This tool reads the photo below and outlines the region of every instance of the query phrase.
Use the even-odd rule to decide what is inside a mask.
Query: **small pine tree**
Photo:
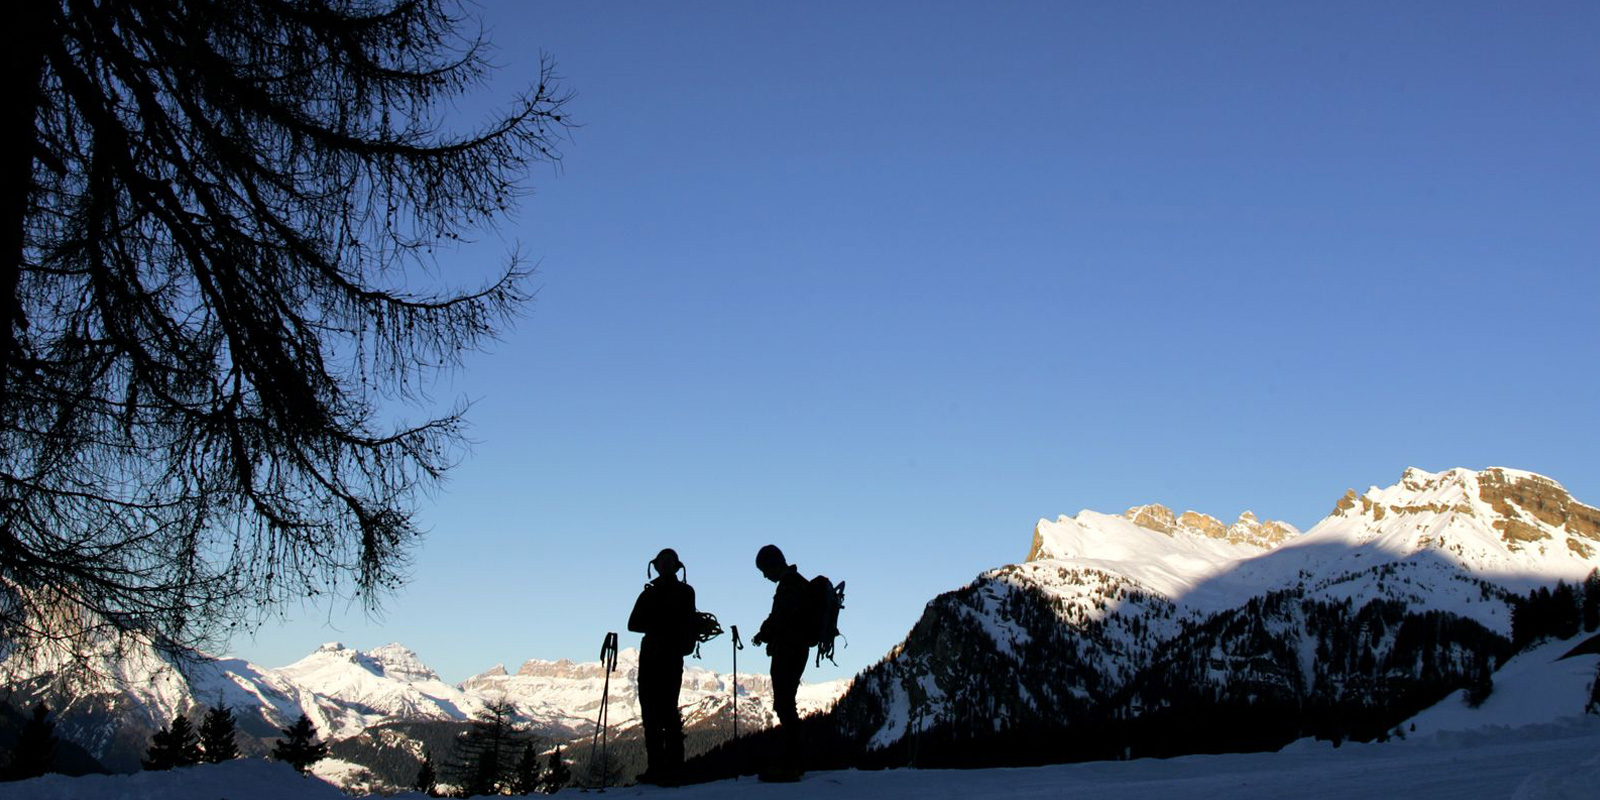
[[[1600,629],[1600,568],[1590,572],[1583,585],[1582,618],[1583,628],[1586,632],[1594,632]]]
[[[514,705],[502,700],[488,703],[474,718],[470,729],[456,740],[452,759],[446,765],[446,777],[467,796],[499,794],[513,784],[518,757],[528,736],[516,719]]]
[[[311,764],[327,756],[328,744],[317,741],[315,728],[307,716],[302,714],[293,726],[281,730],[285,737],[275,744],[270,755],[272,759],[286,762],[302,773],[306,772]]]
[[[1475,709],[1481,707],[1494,692],[1493,674],[1493,668],[1490,663],[1488,656],[1480,652],[1473,666],[1464,699],[1469,707]]]
[[[19,780],[41,776],[53,770],[56,748],[59,740],[54,733],[54,724],[48,719],[49,709],[41,702],[34,706],[31,718],[22,729],[10,762],[5,768],[5,779]]]
[[[197,733],[184,714],[178,714],[169,727],[164,727],[151,736],[151,743],[143,763],[145,770],[166,770],[198,764],[202,757]]]
[[[511,781],[511,792],[516,795],[527,795],[536,792],[542,783],[543,774],[534,745],[530,742],[525,744]]]
[[[1595,678],[1591,686],[1590,700],[1586,710],[1590,713],[1600,714],[1600,667],[1597,667]]]
[[[571,779],[571,773],[562,756],[559,744],[550,757],[550,763],[545,773],[543,791],[549,794],[555,793],[566,787]]]
[[[1550,606],[1551,619],[1550,624],[1551,633],[1558,639],[1570,639],[1580,632],[1581,620],[1580,601],[1575,587],[1559,580],[1555,590],[1551,595]]]
[[[431,759],[431,755],[425,753],[424,758],[414,783],[414,789],[431,797],[438,797],[436,769]]]
[[[202,722],[199,732],[202,760],[206,763],[219,763],[238,758],[239,754],[236,742],[236,720],[230,708],[221,705],[209,709]]]

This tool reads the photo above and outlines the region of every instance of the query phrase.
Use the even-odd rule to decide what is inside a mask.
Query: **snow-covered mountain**
[[[504,699],[514,705],[521,714],[550,730],[574,737],[591,733],[597,716],[605,676],[600,662],[575,663],[569,660],[549,661],[535,659],[524,662],[514,674],[499,666],[463,681],[461,689],[477,697]],[[733,677],[699,667],[686,662],[679,701],[687,724],[718,714],[732,704]],[[608,721],[612,729],[622,731],[640,724],[637,685],[639,651],[629,647],[618,652],[617,670],[611,677]],[[740,724],[752,730],[777,723],[771,704],[772,686],[768,675],[741,673],[738,680]],[[802,685],[797,701],[802,715],[827,709],[849,685],[847,680]]]
[[[934,599],[902,645],[860,677],[838,708],[845,730],[886,747],[919,730],[1064,724],[1108,714],[1135,715],[1180,672],[1218,698],[1230,695],[1248,679],[1277,685],[1283,701],[1333,703],[1364,686],[1380,696],[1408,697],[1492,671],[1495,659],[1509,648],[1512,596],[1534,587],[1581,580],[1600,565],[1600,511],[1574,499],[1554,479],[1504,467],[1434,473],[1412,468],[1394,486],[1344,494],[1330,515],[1303,534],[1285,523],[1259,520],[1247,511],[1232,526],[1195,511],[1177,514],[1159,505],[1137,506],[1118,516],[1091,511],[1037,522],[1028,561],[987,571],[967,586]],[[1419,652],[1419,640],[1447,651],[1441,661],[1409,666],[1399,662]],[[1425,620],[1442,620],[1423,641],[1412,636]],[[1368,661],[1344,657],[1363,648],[1374,655]]]
[[[66,670],[61,660],[36,660],[11,682],[21,703],[44,697],[56,711],[60,735],[81,745],[111,770],[137,770],[151,733],[180,713],[194,715],[220,702],[232,708],[238,718],[243,752],[258,754],[302,713],[309,717],[326,740],[335,741],[356,737],[377,726],[399,723],[464,723],[491,701],[509,700],[530,729],[557,741],[592,732],[604,677],[600,662],[529,661],[513,676],[499,666],[456,685],[447,684],[412,651],[395,642],[364,652],[336,642],[323,645],[303,659],[282,668],[264,668],[242,660],[198,655],[181,664],[153,647],[126,642],[101,648],[86,669]],[[687,723],[719,714],[731,702],[732,677],[688,665],[681,700]],[[609,717],[613,731],[638,726],[637,650],[621,651],[617,670],[611,677]],[[773,724],[770,678],[759,674],[740,674],[740,724],[750,731]],[[802,687],[802,711],[825,709],[846,689],[846,680]]]

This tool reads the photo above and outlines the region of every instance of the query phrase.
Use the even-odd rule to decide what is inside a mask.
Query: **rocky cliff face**
[[[1565,545],[1580,557],[1587,559],[1593,557],[1600,544],[1600,510],[1576,501],[1559,483],[1539,475],[1512,472],[1502,469],[1490,469],[1478,474],[1479,498],[1491,508],[1498,517],[1492,524],[1501,532],[1509,547],[1521,548],[1524,543],[1552,539],[1551,528],[1566,533]]]
[[[1254,513],[1248,510],[1242,512],[1234,523],[1227,524],[1205,513],[1189,510],[1177,515],[1166,506],[1156,503],[1130,507],[1120,516],[1143,531],[1178,537],[1195,537],[1263,549],[1274,547],[1300,534],[1297,529],[1285,522],[1258,519]],[[1046,547],[1045,531],[1067,519],[1063,517],[1055,523],[1041,519],[1035,528],[1033,541],[1026,562],[1052,558],[1055,554]],[[1081,516],[1073,521],[1085,520]]]
[[[1574,579],[1586,573],[1600,554],[1600,510],[1576,500],[1556,481],[1534,473],[1494,466],[1481,471],[1454,469],[1435,474],[1414,468],[1406,470],[1398,484],[1385,488],[1372,487],[1361,495],[1350,489],[1336,504],[1332,514],[1308,533],[1336,532],[1341,536],[1377,542],[1386,549],[1432,549],[1476,572],[1522,573]]]

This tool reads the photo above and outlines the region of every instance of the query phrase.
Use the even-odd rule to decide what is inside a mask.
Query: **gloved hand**
[[[758,646],[764,644],[764,640],[760,632],[759,632],[751,638],[751,645]]]

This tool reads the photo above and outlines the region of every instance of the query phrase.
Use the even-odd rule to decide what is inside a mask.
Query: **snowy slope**
[[[1035,583],[1056,595],[1070,589],[1045,577],[1046,571],[1064,566],[1114,575],[1166,599],[1206,612],[1234,606],[1258,591],[1254,584],[1224,581],[1225,573],[1240,562],[1267,552],[1278,544],[1299,536],[1299,532],[1285,522],[1260,522],[1247,510],[1233,526],[1224,527],[1214,518],[1191,511],[1175,518],[1163,505],[1134,506],[1119,517],[1085,510],[1074,517],[1063,516],[1053,522],[1041,519],[1035,528],[1035,543],[1027,563],[1051,562],[1035,575]]]
[[[1099,573],[1175,604],[1181,614],[1196,615],[1234,607],[1270,591],[1300,586],[1322,599],[1362,601],[1380,597],[1402,600],[1415,611],[1438,610],[1465,616],[1506,635],[1511,626],[1502,591],[1522,593],[1535,586],[1580,580],[1600,565],[1600,510],[1573,499],[1557,481],[1526,471],[1495,467],[1478,472],[1461,468],[1435,473],[1409,467],[1395,485],[1344,494],[1330,515],[1303,534],[1282,523],[1260,522],[1247,513],[1224,533],[1213,519],[1190,511],[1177,518],[1160,506],[1135,507],[1119,517],[1083,511],[1077,517],[1038,522],[1030,562],[1003,571],[1006,579],[1026,582],[1100,620],[1120,607],[1086,600],[1100,590],[1093,583],[1059,578],[1073,572]],[[1504,590],[1486,597],[1483,582]]]
[[[1213,800],[1339,800],[1398,797],[1415,800],[1592,800],[1600,783],[1600,719],[1591,717],[1563,724],[1469,734],[1440,734],[1384,744],[1332,746],[1324,744],[1296,745],[1279,752],[1100,762],[1020,769],[847,771],[809,773],[797,784],[766,784],[747,779],[671,789],[632,787],[608,789],[608,796],[685,800],[786,800],[827,794],[833,800],[960,798],[964,800],[1010,800],[1017,798],[1093,797],[1097,800],[1164,800],[1200,796]],[[346,796],[327,783],[298,775],[286,766],[257,760],[152,773],[74,778],[54,775],[0,786],[0,800],[242,800],[341,800]],[[401,793],[400,800],[420,800],[421,794]]]
[[[1398,603],[1411,613],[1440,612],[1470,620],[1501,636],[1510,635],[1509,595],[1561,580],[1576,581],[1600,566],[1600,511],[1574,499],[1553,479],[1514,469],[1427,471],[1411,468],[1393,486],[1346,493],[1330,515],[1304,534],[1283,523],[1261,521],[1247,511],[1231,526],[1193,510],[1177,516],[1161,505],[1137,506],[1118,516],[1088,511],[1037,523],[1028,561],[984,572],[971,585],[935,598],[904,643],[857,682],[856,698],[848,699],[852,726],[865,726],[878,746],[963,714],[961,695],[977,680],[1002,716],[1064,721],[1101,704],[1143,671],[1180,632],[1207,619],[1233,614],[1273,592],[1358,609],[1377,599]],[[1307,647],[1320,640],[1306,632],[1279,630],[1276,640]],[[1316,675],[1314,651],[1300,653],[1304,676]],[[1275,626],[1306,624],[1296,611],[1272,621]],[[971,676],[963,662],[988,664],[983,675]]]
[[[1410,578],[1407,600],[1414,608],[1448,611],[1472,618],[1495,630],[1509,633],[1509,617],[1502,602],[1485,602],[1472,577],[1518,593],[1562,579],[1575,583],[1600,565],[1600,511],[1575,500],[1554,480],[1524,471],[1496,467],[1477,472],[1459,468],[1437,473],[1407,468],[1398,484],[1357,494],[1352,490],[1339,500],[1333,512],[1305,533],[1268,554],[1244,561],[1231,571],[1232,580],[1266,588],[1301,584],[1337,599],[1370,596],[1375,590],[1375,574],[1385,565],[1390,590]]]
[[[1514,728],[1578,718],[1584,715],[1594,681],[1600,676],[1600,655],[1588,654],[1564,657],[1584,636],[1572,639],[1547,642],[1517,655],[1494,673],[1494,692],[1477,708],[1470,708],[1461,690],[1414,717],[1404,729],[1417,736],[1424,736],[1443,731],[1466,731],[1499,728]]]
[[[1222,530],[1215,519],[1190,511],[1176,518],[1160,505],[1134,507],[1118,517],[1085,510],[1075,517],[1039,521],[1029,562],[1051,562],[1113,574],[1193,610],[1206,611],[1235,607],[1244,600],[1275,588],[1331,581],[1387,563],[1431,564],[1494,581],[1518,591],[1563,579],[1576,581],[1600,565],[1600,510],[1574,500],[1555,480],[1526,471],[1494,467],[1477,472],[1459,467],[1436,474],[1410,467],[1393,486],[1346,492],[1329,515],[1302,535],[1285,523],[1259,522],[1247,511],[1234,525]]]

